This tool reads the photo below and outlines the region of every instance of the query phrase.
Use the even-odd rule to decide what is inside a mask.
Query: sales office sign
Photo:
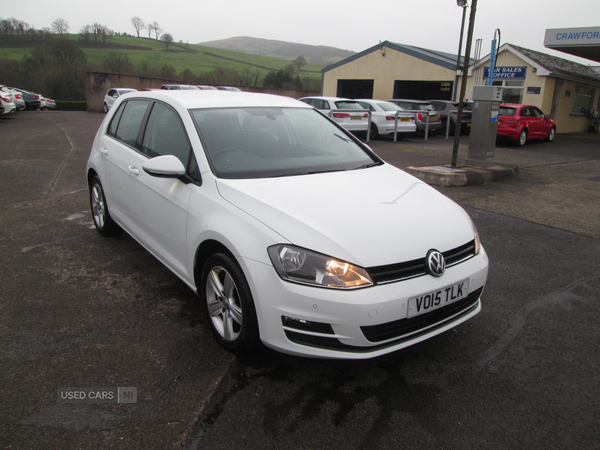
[[[494,79],[526,79],[527,66],[498,66],[494,68]],[[489,78],[489,66],[484,67],[484,71],[483,78]]]

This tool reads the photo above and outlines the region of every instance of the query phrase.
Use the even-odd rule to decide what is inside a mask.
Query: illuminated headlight
[[[480,237],[476,227],[474,223],[471,221],[474,233],[475,255],[479,254],[481,247]]]
[[[367,271],[362,268],[332,257],[291,245],[280,244],[268,248],[268,253],[273,264],[280,277],[287,281],[321,287],[340,289],[351,289],[372,286],[373,282]]]

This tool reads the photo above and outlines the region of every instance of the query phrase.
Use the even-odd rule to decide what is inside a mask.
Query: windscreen
[[[376,156],[365,149],[350,135],[314,109],[302,108],[257,108],[232,108],[198,109],[191,111],[213,171],[217,177],[233,179],[277,177],[359,169],[382,163]]]

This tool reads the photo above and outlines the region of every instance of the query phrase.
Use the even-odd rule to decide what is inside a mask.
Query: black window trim
[[[183,129],[186,130],[185,126],[180,116],[175,109],[168,104],[159,100],[143,98],[131,98],[121,104],[119,108],[125,109],[126,104],[130,101],[134,101],[138,100],[145,101],[149,103],[142,119],[136,138],[135,148],[127,143],[108,133],[111,124],[115,117],[114,115],[105,131],[105,135],[132,149],[146,158],[151,159],[147,154],[142,151],[143,140],[151,113],[156,103],[159,103],[172,110],[181,123]],[[202,183],[202,177],[200,173],[199,180],[190,175],[190,168],[192,165],[192,158],[194,158],[195,164],[199,168],[193,147],[186,132],[186,137],[190,150],[186,167],[186,173],[183,177],[179,178],[183,183],[187,184],[191,183],[201,187]],[[121,112],[117,126],[117,130],[123,114]]]

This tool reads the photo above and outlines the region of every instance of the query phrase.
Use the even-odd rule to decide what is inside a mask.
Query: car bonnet
[[[430,249],[445,251],[469,242],[474,236],[470,220],[464,210],[452,201],[416,178],[388,164],[376,167],[341,172],[263,179],[234,180],[217,179],[217,187],[222,197],[282,236],[281,240],[367,267],[400,262],[424,257]]]

